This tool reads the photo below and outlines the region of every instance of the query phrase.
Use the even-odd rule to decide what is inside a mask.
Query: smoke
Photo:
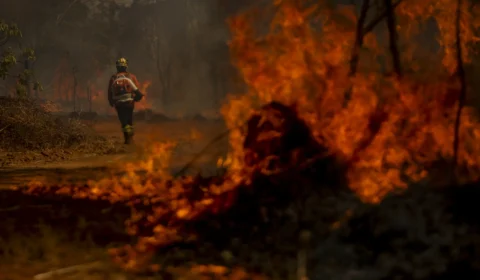
[[[135,2],[132,0],[114,0],[114,2],[118,5],[128,7],[129,7]]]
[[[47,0],[43,1],[29,0],[18,0],[14,1],[0,1],[0,19],[16,22],[23,31],[22,46],[34,47],[38,56],[34,66],[36,78],[43,84],[45,91],[39,95],[44,99],[52,99],[57,98],[54,93],[61,87],[58,83],[59,70],[65,77],[71,77],[76,68],[76,77],[80,91],[89,83],[102,90],[93,108],[101,113],[108,107],[106,100],[106,88],[109,76],[115,71],[114,62],[120,55],[129,59],[130,69],[142,81],[151,81],[152,85],[148,90],[147,95],[153,109],[171,114],[193,114],[218,110],[226,94],[232,91],[231,78],[235,73],[230,64],[227,44],[228,32],[225,22],[228,15],[220,4],[221,0],[75,0]],[[71,101],[64,100],[65,110],[71,107]],[[13,84],[13,80],[3,82]]]

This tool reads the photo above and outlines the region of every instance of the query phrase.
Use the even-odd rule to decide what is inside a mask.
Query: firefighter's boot
[[[132,143],[133,139],[133,127],[128,125],[125,127],[124,128],[124,144],[128,145]]]
[[[123,133],[124,135],[124,143],[125,145],[129,145],[131,142],[131,138],[129,134],[130,133],[125,132]]]

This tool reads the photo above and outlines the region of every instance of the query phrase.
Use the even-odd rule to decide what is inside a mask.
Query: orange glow
[[[146,269],[156,248],[177,240],[195,237],[183,232],[182,223],[197,218],[206,213],[217,213],[233,204],[235,194],[229,191],[252,182],[251,167],[244,162],[245,151],[243,147],[246,132],[239,129],[260,106],[276,101],[297,107],[300,116],[308,125],[317,141],[348,164],[348,184],[365,202],[377,203],[390,192],[424,180],[433,186],[447,182],[448,172],[444,169],[436,171],[439,160],[451,160],[455,113],[460,85],[450,75],[454,67],[452,43],[453,21],[451,14],[456,2],[451,0],[433,1],[421,1],[405,0],[398,8],[399,22],[409,21],[399,27],[401,40],[409,39],[415,24],[434,17],[441,32],[439,41],[446,47],[436,58],[440,70],[429,73],[428,80],[415,74],[408,74],[401,78],[393,77],[382,72],[378,57],[389,58],[388,48],[382,47],[374,33],[366,34],[357,75],[349,77],[349,66],[356,26],[356,16],[353,7],[343,5],[337,9],[321,4],[306,7],[302,0],[274,0],[276,7],[270,30],[266,35],[255,31],[259,24],[248,11],[228,20],[232,36],[229,46],[233,60],[249,89],[245,94],[229,97],[221,112],[229,129],[230,152],[225,158],[219,159],[218,165],[228,167],[227,174],[221,178],[202,179],[189,177],[174,180],[168,172],[170,158],[176,146],[175,142],[157,143],[148,150],[150,157],[139,163],[118,167],[127,171],[126,175],[120,178],[113,176],[97,182],[89,182],[88,186],[66,186],[53,190],[58,194],[126,202],[132,207],[132,217],[126,223],[128,233],[139,237],[137,245],[111,250],[112,257],[124,268],[130,270]],[[480,178],[480,124],[472,109],[467,107],[463,111],[461,120],[458,175],[462,182]],[[474,36],[480,17],[473,15],[479,8],[464,6],[464,13],[475,19],[473,24],[463,23],[464,48],[478,39]],[[416,69],[418,65],[408,53],[401,58],[405,68]],[[49,188],[33,183],[28,192],[37,193],[49,192]],[[194,190],[201,190],[201,196],[192,203],[187,197]],[[145,82],[140,89],[146,93],[150,83]],[[192,140],[201,136],[198,132],[192,131]],[[141,176],[133,172],[140,169],[147,173]],[[345,94],[352,87],[350,99],[346,100]],[[148,98],[142,106],[149,108]],[[465,55],[467,60],[472,53],[468,51]]]
[[[91,81],[83,82],[81,80],[77,80],[77,86],[73,87],[75,83],[73,71],[68,62],[67,59],[63,59],[59,64],[55,72],[53,80],[53,91],[52,95],[49,99],[54,102],[61,103],[64,105],[73,103],[75,90],[76,98],[77,110],[86,110],[89,106],[89,93],[91,96],[92,106],[93,108],[107,106],[107,98],[106,89],[106,85],[107,81],[104,81],[101,86]],[[96,70],[96,77],[100,77],[103,73]]]
[[[314,7],[302,7],[301,1],[277,1],[279,9],[273,20],[271,32],[265,36],[255,35],[255,24],[248,14],[239,15],[229,20],[233,36],[230,45],[234,60],[251,90],[243,96],[234,97],[222,110],[229,127],[233,129],[245,121],[255,108],[272,101],[279,101],[286,104],[296,104],[302,117],[310,126],[318,141],[350,163],[348,174],[350,185],[365,201],[378,202],[390,190],[407,187],[407,181],[417,182],[428,177],[427,167],[442,158],[447,159],[452,156],[453,130],[455,104],[460,86],[438,75],[435,82],[419,82],[414,76],[401,79],[386,78],[374,68],[370,59],[367,64],[360,64],[359,73],[352,79],[347,74],[352,45],[355,34],[355,17],[351,10],[344,6],[337,10],[325,9],[319,10]],[[462,180],[478,179],[480,148],[477,139],[480,127],[470,107],[462,111],[460,163],[464,166]],[[400,5],[401,15],[415,14],[430,17],[439,9],[445,17],[438,18],[440,28],[449,26],[450,33],[444,31],[441,42],[452,40],[453,17],[451,12],[457,2],[444,0],[444,5],[427,6],[433,9],[427,13],[408,1]],[[232,150],[230,157],[234,165],[240,169],[244,166],[242,145],[244,135],[237,131],[230,135]],[[378,54],[388,53],[380,48],[373,33],[366,36],[365,47]],[[311,20],[310,14],[316,14],[324,17],[323,30],[315,30],[305,23]],[[443,54],[445,69],[452,73],[452,49],[447,48]],[[351,83],[353,87],[351,99],[345,103],[344,94]],[[341,21],[326,20],[341,16]]]
[[[142,100],[136,103],[136,107],[140,110],[151,109],[152,107],[151,102],[148,97],[148,90],[150,87],[152,83],[152,81],[148,80],[145,81],[140,83],[140,85],[139,90],[145,95]]]
[[[53,101],[69,101],[73,100],[73,79],[71,67],[69,65],[67,59],[63,59],[56,68],[53,83],[54,84],[53,91]]]

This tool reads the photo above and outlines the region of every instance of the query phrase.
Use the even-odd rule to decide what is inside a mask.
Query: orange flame
[[[351,163],[348,176],[351,188],[367,201],[377,202],[392,189],[406,187],[408,181],[417,182],[427,177],[429,168],[436,160],[452,157],[453,130],[455,102],[458,92],[458,85],[452,84],[437,76],[438,82],[420,83],[413,76],[401,80],[386,78],[372,67],[374,60],[368,60],[367,64],[360,63],[359,73],[350,79],[346,66],[349,62],[354,37],[356,20],[352,9],[345,8],[334,10],[329,9],[317,10],[318,6],[303,8],[299,1],[277,1],[279,9],[273,20],[271,32],[267,36],[255,35],[255,24],[249,14],[242,14],[229,20],[233,36],[230,45],[233,57],[251,91],[242,96],[233,97],[223,109],[223,114],[229,127],[235,131],[230,134],[231,151],[229,156],[233,166],[240,170],[244,167],[242,146],[244,135],[234,128],[245,122],[255,108],[272,101],[297,105],[302,118],[310,125],[318,141]],[[464,181],[478,178],[480,149],[475,139],[480,132],[480,126],[473,115],[472,109],[467,108],[462,115],[460,161],[467,171],[462,173]],[[368,34],[364,46],[376,55],[388,55],[387,51],[380,48],[374,35]],[[309,23],[315,14],[332,20],[324,20],[322,30],[313,29]],[[405,14],[417,13],[414,3],[402,3],[400,9]],[[438,19],[440,26],[454,26],[452,16]],[[450,14],[455,1],[444,1],[450,5],[434,7]],[[351,100],[345,100],[344,95],[349,85],[353,86]],[[451,49],[446,49],[443,57],[452,57]],[[446,59],[445,68],[451,69],[451,59]],[[450,41],[452,31],[441,38]]]
[[[137,103],[136,105],[138,109],[143,110],[147,109],[151,109],[152,106],[149,99],[148,100],[148,96],[147,92],[153,81],[147,80],[140,84],[139,90],[145,95],[142,100]]]
[[[136,246],[127,246],[121,251],[111,251],[123,268],[135,270],[144,265],[156,247],[179,239],[179,228],[172,223],[159,223],[165,213],[176,213],[168,219],[191,220],[207,208],[216,211],[231,202],[231,197],[224,197],[219,206],[215,195],[223,194],[251,178],[244,160],[243,141],[246,135],[238,129],[261,105],[274,101],[296,106],[301,118],[308,124],[317,141],[349,163],[348,176],[350,187],[365,201],[377,203],[390,191],[426,180],[434,186],[433,178],[446,179],[434,173],[439,162],[452,158],[453,127],[459,86],[455,79],[446,79],[444,74],[452,72],[452,48],[445,48],[436,60],[443,60],[442,71],[432,72],[429,80],[406,74],[403,78],[386,77],[377,58],[389,56],[388,49],[381,47],[375,34],[366,34],[357,75],[350,77],[348,68],[355,36],[356,17],[352,6],[333,9],[327,5],[304,6],[300,0],[274,0],[277,6],[268,35],[256,34],[255,19],[247,12],[229,19],[232,37],[229,44],[233,59],[250,90],[242,96],[231,96],[221,112],[231,131],[229,137],[231,150],[227,158],[219,160],[218,164],[229,168],[226,178],[221,184],[208,183],[202,190],[203,197],[193,205],[185,197],[186,187],[195,181],[190,177],[170,181],[167,166],[176,143],[163,143],[153,147],[150,158],[141,163],[126,167],[127,175],[121,178],[108,178],[98,182],[90,182],[89,187],[63,188],[56,192],[79,197],[103,198],[113,201],[124,201],[142,194],[147,198],[139,203],[149,204],[150,213],[134,210],[131,219],[126,222],[128,233],[139,236],[139,225],[154,225],[153,233],[140,237]],[[480,178],[480,123],[474,116],[472,108],[465,108],[461,119],[458,175],[465,181]],[[434,18],[441,29],[441,41],[451,46],[453,20],[450,15],[456,0],[420,1],[406,0],[397,8],[400,20]],[[472,24],[464,24],[465,47],[476,38],[471,38],[479,20]],[[408,57],[402,57],[402,62],[413,69],[418,65]],[[147,177],[140,177],[132,171],[139,167],[147,171]],[[479,10],[464,6],[464,14]],[[409,32],[400,33],[402,39],[408,38]],[[39,186],[32,185],[31,191],[37,191]],[[162,202],[161,206],[151,206],[158,201]],[[192,138],[198,137],[197,132],[192,132]],[[149,84],[145,83],[143,91],[147,90]],[[346,92],[352,93],[346,98]]]
[[[89,106],[89,99],[91,97],[92,107],[103,104],[102,106],[106,106],[107,102],[106,94],[104,89],[96,83],[89,81],[85,83],[77,80],[77,84],[74,88],[75,82],[73,72],[66,59],[63,59],[58,65],[53,78],[53,94],[48,98],[52,101],[65,104],[66,103],[70,105],[73,103],[74,97],[76,94],[77,110],[82,107]],[[102,75],[101,71],[96,71],[97,77]],[[104,98],[100,97],[104,96]]]

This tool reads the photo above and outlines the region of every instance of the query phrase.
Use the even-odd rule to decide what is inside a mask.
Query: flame
[[[152,83],[152,81],[148,80],[143,81],[145,82],[141,82],[139,89],[141,93],[142,92],[145,95],[141,101],[137,102],[136,107],[141,110],[151,109],[152,107],[152,106],[149,99],[148,100],[148,96],[147,92]]]
[[[440,55],[442,71],[431,72],[428,80],[421,76],[387,77],[381,70],[377,58],[389,56],[388,49],[381,46],[375,34],[366,35],[359,68],[355,76],[349,76],[349,65],[355,36],[356,16],[352,7],[344,6],[335,9],[325,4],[306,6],[299,0],[275,0],[276,7],[268,34],[256,33],[257,23],[251,13],[245,12],[229,19],[232,38],[229,44],[233,60],[249,89],[244,95],[230,96],[221,111],[229,130],[230,154],[218,160],[218,165],[228,167],[228,172],[221,183],[208,182],[201,186],[203,196],[193,206],[184,195],[196,183],[195,178],[189,177],[173,180],[167,170],[177,142],[158,143],[149,149],[147,160],[119,167],[127,171],[125,176],[118,178],[114,176],[97,182],[89,182],[88,186],[59,188],[56,192],[77,197],[99,198],[148,205],[151,212],[141,211],[133,207],[131,219],[126,223],[128,233],[139,236],[138,244],[110,251],[116,260],[126,269],[135,270],[144,265],[157,247],[185,237],[179,234],[178,221],[193,219],[206,209],[215,212],[232,202],[231,196],[217,198],[242,183],[249,183],[251,173],[244,161],[244,132],[238,129],[261,106],[273,101],[296,106],[301,117],[308,125],[317,141],[348,163],[348,185],[366,202],[378,203],[387,193],[422,181],[436,178],[447,179],[434,173],[440,160],[449,160],[453,154],[452,142],[459,89],[459,83],[448,74],[452,72],[452,33],[453,19],[450,15],[457,1],[421,1],[405,0],[398,7],[400,22],[409,22],[399,27],[402,40],[411,37],[413,23],[434,17],[441,31],[440,40],[445,47]],[[480,144],[477,140],[480,135],[480,125],[472,108],[463,109],[461,121],[458,174],[463,181],[478,179],[480,174]],[[473,20],[474,24],[463,23],[465,40],[462,47],[466,48],[477,39],[473,36],[480,20]],[[418,67],[417,62],[407,55],[401,62],[413,68]],[[142,226],[153,226],[152,234],[142,234]],[[165,222],[165,213],[175,213],[173,222]],[[29,192],[41,192],[42,187],[33,183]],[[464,6],[464,13],[468,14],[479,9]],[[191,131],[192,140],[201,136],[195,131]],[[137,169],[146,172],[145,176],[136,175]],[[142,87],[144,94],[150,84],[146,82]],[[351,96],[347,99],[345,94],[351,87]],[[144,194],[145,200],[136,199]],[[465,54],[467,60],[471,52]]]
[[[107,82],[103,80],[101,71],[96,70],[94,75],[89,81],[84,81],[77,77],[77,86],[74,88],[75,81],[72,69],[66,58],[61,60],[56,69],[52,80],[53,88],[51,95],[46,97],[51,101],[58,103],[66,107],[72,106],[75,94],[76,96],[76,102],[77,110],[85,110],[90,106],[89,102],[91,101],[92,108],[95,109],[103,108],[108,106],[107,95],[105,86]]]
[[[57,101],[68,101],[72,100],[73,96],[73,76],[69,74],[72,72],[69,66],[68,62],[69,61],[65,58],[60,61],[55,71],[55,74],[53,80],[54,87],[53,88],[53,93],[52,100]]]
[[[242,145],[245,135],[235,128],[244,123],[254,110],[267,103],[273,101],[296,105],[302,117],[309,125],[318,141],[350,163],[348,174],[350,185],[365,201],[378,202],[387,193],[397,188],[405,188],[408,182],[417,182],[428,177],[428,169],[436,160],[452,158],[453,126],[459,85],[438,76],[435,82],[420,82],[414,77],[406,77],[401,80],[394,78],[385,78],[381,72],[375,70],[369,57],[368,64],[361,64],[356,77],[350,78],[346,67],[349,63],[355,31],[356,19],[352,9],[345,6],[335,10],[313,6],[305,7],[301,5],[302,1],[277,1],[278,11],[274,16],[270,33],[264,37],[255,33],[253,17],[248,12],[232,18],[229,22],[233,36],[230,43],[233,59],[250,89],[245,95],[232,97],[222,110],[228,127],[234,131],[230,134],[231,152],[229,159],[234,169],[241,170],[245,165]],[[460,136],[462,142],[459,154],[461,164],[466,168],[461,180],[470,180],[478,178],[479,163],[474,159],[480,155],[480,147],[475,140],[480,128],[471,108],[463,110]],[[420,8],[410,1],[400,4],[400,16],[432,17],[439,9],[442,13],[437,19],[442,33],[441,42],[451,46],[454,24],[451,11],[457,1],[431,1]],[[366,36],[365,47],[375,55],[388,54],[380,48],[376,38],[372,33]],[[444,69],[452,73],[452,49],[446,48],[443,54]],[[323,16],[322,30],[314,29],[307,22]],[[463,35],[471,39],[465,41],[464,46],[476,40],[471,29]],[[348,84],[353,86],[351,100],[345,101],[344,94],[348,89]],[[431,10],[426,14],[425,7]],[[341,21],[332,19],[341,17]]]

